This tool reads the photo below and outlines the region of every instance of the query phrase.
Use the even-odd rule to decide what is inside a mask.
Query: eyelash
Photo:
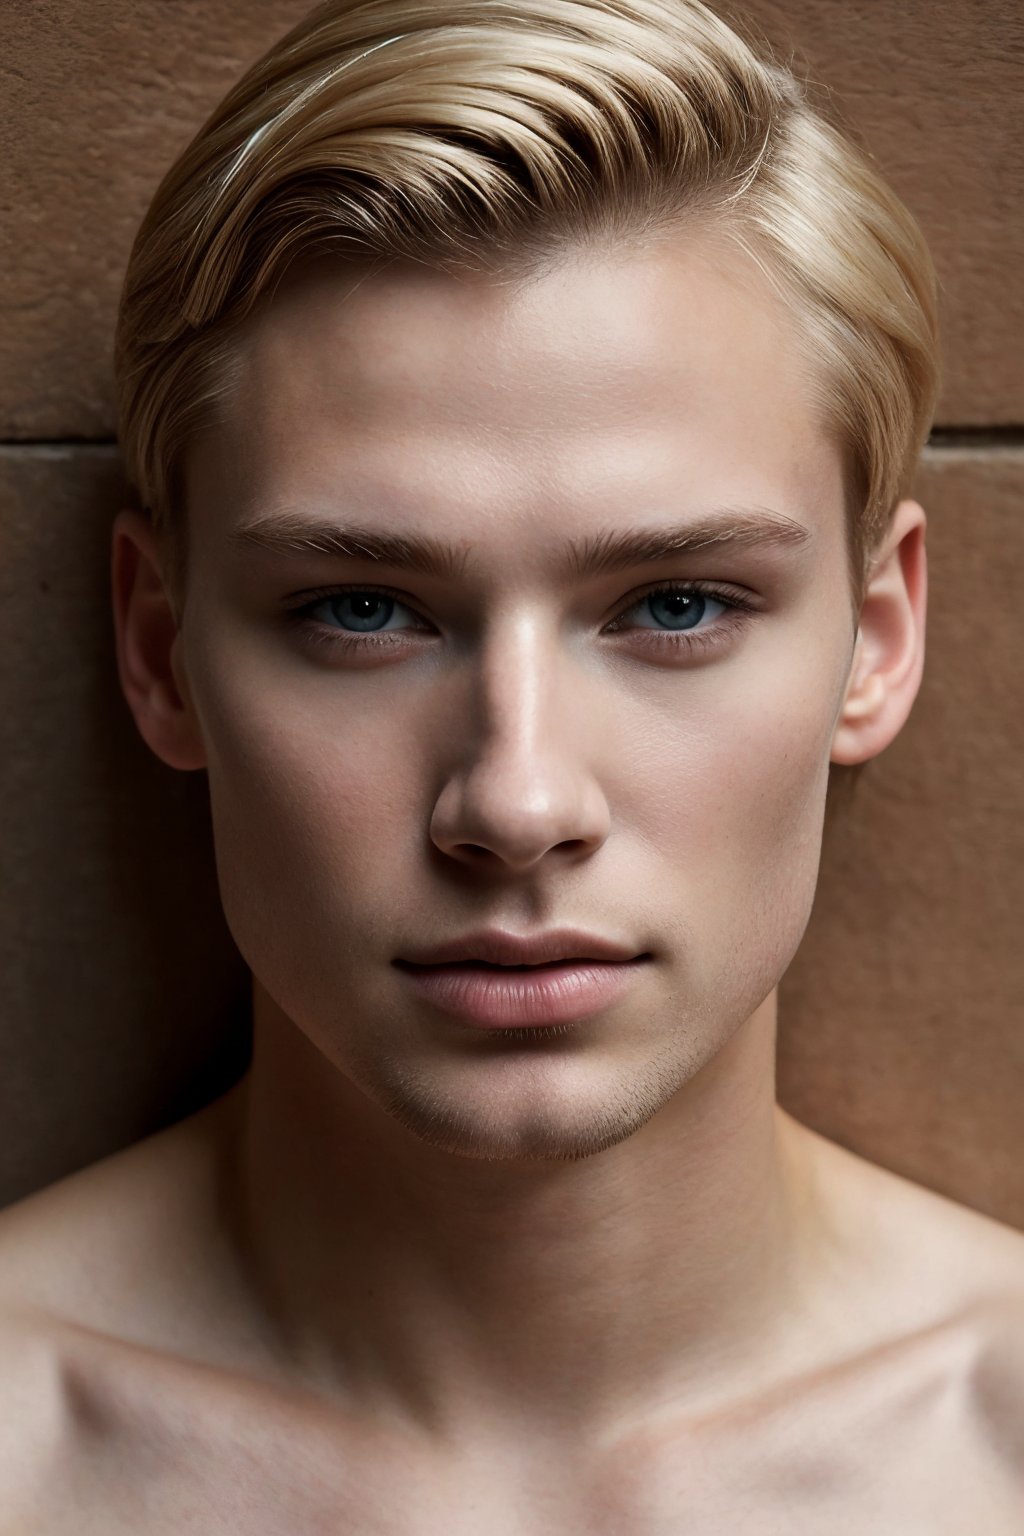
[[[664,594],[679,593],[710,597],[725,605],[727,612],[709,629],[684,631],[643,629],[636,632],[646,637],[641,643],[661,650],[665,646],[703,652],[722,644],[722,630],[733,632],[750,621],[756,609],[740,589],[699,581],[669,581],[649,588],[633,598],[621,611],[614,624],[647,599]],[[331,598],[353,593],[378,593],[393,599],[411,612],[417,612],[398,591],[381,585],[362,583],[315,590],[304,603],[287,611],[286,618],[311,643],[336,651],[364,651],[368,648],[394,645],[404,631],[357,634],[334,629],[309,618],[310,613]]]

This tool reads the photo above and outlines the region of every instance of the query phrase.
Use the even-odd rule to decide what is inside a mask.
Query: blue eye
[[[725,643],[730,633],[752,618],[752,605],[742,590],[677,581],[654,589],[633,600],[602,633],[635,635],[635,643],[652,651],[660,647],[663,654],[709,652]],[[432,626],[419,621],[417,612],[384,587],[351,587],[322,590],[301,606],[289,610],[288,617],[311,642],[327,647],[366,652],[375,645],[394,649],[406,643],[406,637],[432,633]],[[646,610],[655,622],[628,621]],[[316,618],[318,610],[325,610],[330,618]]]
[[[672,583],[652,590],[635,600],[608,628],[610,633],[642,632],[646,644],[663,641],[685,645],[692,635],[692,643],[704,645],[748,615],[751,607],[741,592],[711,589],[689,583]],[[655,619],[653,624],[634,619],[645,611]]]
[[[352,589],[328,594],[300,611],[311,620],[317,609],[326,608],[334,619],[341,623],[337,633],[368,634],[386,630],[397,609],[404,609],[405,605],[385,592],[374,589]]]
[[[663,588],[645,595],[631,612],[641,608],[646,604],[659,625],[670,631],[683,631],[695,629],[708,614],[709,607],[719,612],[710,614],[711,620],[721,615],[730,605],[706,592],[682,588]]]

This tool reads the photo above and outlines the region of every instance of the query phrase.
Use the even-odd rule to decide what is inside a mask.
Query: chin
[[[457,1157],[486,1162],[539,1164],[582,1161],[628,1139],[644,1122],[627,1119],[611,1122],[607,1116],[569,1124],[534,1116],[498,1124],[484,1116],[474,1117],[471,1113],[441,1114],[416,1103],[388,1106],[388,1112],[408,1130],[433,1147]]]
[[[631,1072],[618,1065],[610,1082],[571,1064],[568,1073],[550,1062],[504,1062],[498,1077],[485,1085],[462,1073],[457,1084],[406,1078],[398,1089],[393,1082],[387,1095],[373,1095],[384,1112],[427,1144],[455,1156],[484,1161],[533,1164],[583,1160],[627,1140],[651,1120],[680,1086],[679,1063],[672,1072],[653,1068]],[[529,1036],[530,1030],[508,1030],[507,1036]]]

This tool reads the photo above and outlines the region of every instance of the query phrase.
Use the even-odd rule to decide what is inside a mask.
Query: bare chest
[[[254,1536],[523,1536],[775,1536],[948,1536],[974,1529],[994,1536],[1019,1536],[1024,1527],[1024,1468],[1008,1465],[998,1428],[962,1373],[943,1368],[842,1375],[742,1411],[669,1425],[605,1449],[561,1453],[556,1444],[536,1456],[514,1440],[439,1445],[424,1435],[391,1429],[247,1382],[150,1365],[69,1372],[61,1422],[27,1449],[32,1481],[13,1503],[0,1496],[0,1508],[19,1506],[18,1518],[0,1526],[0,1536],[177,1536],[184,1530]]]
[[[481,1536],[532,1536],[549,1531],[568,1536],[768,1536],[772,1533],[843,1536],[958,1536],[972,1528],[993,1536],[1017,1536],[1024,1527],[1024,1490],[986,1442],[980,1426],[938,1412],[893,1420],[884,1438],[867,1427],[812,1418],[795,1407],[785,1420],[740,1432],[686,1434],[654,1451],[623,1449],[560,1473],[502,1454],[450,1450],[442,1457],[417,1443],[315,1429],[285,1434],[242,1416],[147,1434],[139,1426],[66,1444],[35,1491],[30,1518],[0,1532],[54,1536],[169,1536],[185,1530],[307,1536]]]

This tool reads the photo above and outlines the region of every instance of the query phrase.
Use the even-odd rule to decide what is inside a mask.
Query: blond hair
[[[184,592],[185,530],[181,484],[182,451],[230,388],[234,338],[255,305],[296,257],[326,249],[359,261],[407,258],[444,270],[530,273],[574,243],[652,239],[695,217],[713,217],[745,247],[789,301],[799,335],[815,362],[815,405],[846,456],[848,546],[854,592],[860,591],[868,558],[907,487],[932,420],[939,372],[934,269],[918,223],[846,132],[811,103],[809,90],[769,52],[696,0],[331,0],[311,13],[247,72],[199,131],[159,186],[134,242],[122,295],[115,350],[121,440],[130,479],[169,550],[174,591]]]

